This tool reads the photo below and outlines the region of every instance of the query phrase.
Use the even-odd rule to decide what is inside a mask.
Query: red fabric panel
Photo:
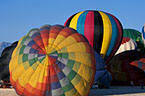
[[[91,46],[93,47],[94,35],[94,12],[91,11],[87,13],[89,14],[86,15],[85,25],[84,29],[85,27],[84,31],[84,34],[85,36],[88,40]]]

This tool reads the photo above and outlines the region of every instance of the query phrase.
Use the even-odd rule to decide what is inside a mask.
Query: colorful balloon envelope
[[[136,50],[137,46],[136,42],[130,38],[126,37],[123,37],[122,42],[120,46],[115,55],[126,51],[132,50]]]
[[[123,37],[128,37],[135,41],[137,44],[138,49],[144,50],[144,46],[141,34],[142,33],[134,29],[124,29],[123,32]]]
[[[134,29],[123,29],[123,37],[128,37],[132,39],[137,42],[141,42],[142,41],[141,38],[141,32],[138,31]]]
[[[61,25],[57,25],[53,26],[44,26],[39,29],[33,29],[25,36],[20,39],[17,46],[12,55],[12,56],[9,67],[10,73],[10,81],[13,86],[18,94],[24,96],[87,96],[88,93],[92,84],[95,72],[95,64],[94,53],[92,48],[88,43],[87,38],[86,40],[83,36],[73,29],[67,27],[59,26]]]
[[[108,62],[115,53],[119,47],[120,43],[121,45],[122,35],[122,30],[123,32],[122,26],[118,19],[114,16],[108,13],[100,11],[90,10],[85,11],[79,12],[73,15],[69,18],[67,20],[64,25],[75,29],[80,33],[84,35],[88,40],[90,44],[95,50],[96,52],[101,54],[105,60],[106,64]]]

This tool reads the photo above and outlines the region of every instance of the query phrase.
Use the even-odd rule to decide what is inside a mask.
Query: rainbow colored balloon
[[[122,26],[118,19],[114,16],[108,13],[100,11],[90,10],[85,11],[79,12],[73,15],[69,18],[67,20],[64,25],[75,29],[80,33],[84,35],[88,40],[90,44],[95,50],[96,52],[101,54],[105,60],[105,62],[108,62],[112,57],[115,53],[119,47],[121,43],[122,37],[122,33],[123,31]]]
[[[24,96],[87,96],[92,85],[95,72],[95,60],[94,53],[92,48],[88,43],[88,42],[82,35],[78,33],[74,30],[70,28],[61,26],[59,25],[55,25],[57,26],[44,26],[39,29],[33,29],[25,36],[20,39],[17,46],[13,52],[9,67],[10,75],[10,81],[13,86],[18,94]]]

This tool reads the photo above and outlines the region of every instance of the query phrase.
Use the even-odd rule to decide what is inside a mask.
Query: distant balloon
[[[80,34],[76,31],[71,28],[65,27],[60,25],[56,25],[54,26],[44,26],[39,29],[33,29],[25,36],[20,39],[17,46],[13,52],[9,67],[10,73],[10,79],[11,83],[16,90],[16,91],[19,95],[28,96],[87,96],[88,93],[93,82],[95,71],[95,62],[94,53],[92,48],[88,43],[87,39],[86,39]]]
[[[0,58],[0,80],[7,81],[9,81],[9,75],[10,77],[9,70],[9,64],[13,50],[16,48],[18,41],[15,42],[11,44],[11,45],[7,47],[3,50],[1,55]]]
[[[110,60],[115,53],[119,47],[120,43],[121,45],[122,35],[122,30],[123,32],[122,26],[118,19],[114,16],[108,13],[100,11],[89,10],[85,11],[79,12],[73,15],[66,21],[64,25],[75,29],[80,33],[84,35],[88,40],[90,44],[95,50],[98,53],[102,55],[105,60],[106,63]]]
[[[121,53],[125,51],[134,50],[137,48],[137,43],[133,40],[132,39],[127,37],[123,37],[122,42],[120,46],[115,55]]]
[[[134,29],[123,29],[123,37],[128,37],[134,40],[135,41],[139,41],[137,42],[141,41],[141,32],[138,31]]]
[[[137,47],[142,50],[143,48],[144,50],[144,46],[141,34],[142,33],[138,31],[133,29],[124,29],[123,32],[123,37],[128,37],[132,39],[137,43]]]
[[[145,43],[145,24],[142,29],[142,38],[144,45]]]

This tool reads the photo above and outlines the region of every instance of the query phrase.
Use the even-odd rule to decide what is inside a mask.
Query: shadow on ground
[[[134,87],[130,86],[113,86],[109,89],[91,89],[90,92],[89,96],[105,96],[103,95],[108,96],[116,95],[115,96],[121,95],[120,96],[124,95],[131,96],[135,95],[135,96],[139,95],[137,96],[145,96],[145,89],[141,89],[141,87],[139,86],[132,86]]]

